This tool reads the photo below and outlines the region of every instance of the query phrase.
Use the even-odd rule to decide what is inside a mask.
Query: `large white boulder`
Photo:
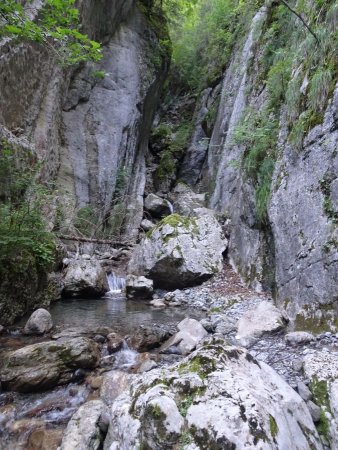
[[[247,311],[243,315],[239,320],[237,326],[237,333],[236,337],[241,345],[247,346],[254,342],[258,338],[259,338],[265,334],[280,330],[286,325],[287,321],[285,314],[271,303],[267,301],[263,301],[254,308]]]
[[[210,210],[204,209],[198,217],[184,217],[177,214],[172,214],[161,221],[140,243],[135,249],[128,267],[128,273],[135,275],[143,275],[153,280],[155,288],[176,289],[199,284],[221,270],[223,261],[222,255],[227,246],[227,241],[224,237],[220,226]]]
[[[71,260],[67,268],[64,281],[63,297],[100,297],[110,290],[109,289],[106,273],[99,261],[95,260]]]
[[[305,402],[272,368],[256,360],[244,349],[226,346],[224,342],[211,342],[193,353],[175,366],[164,370],[155,369],[148,373],[146,377],[136,377],[128,390],[117,398],[111,408],[111,420],[106,441],[104,446],[104,450],[127,450],[139,448],[150,448],[154,450],[176,448],[200,450],[236,448],[236,450],[256,449],[265,450],[322,450],[322,445]]]

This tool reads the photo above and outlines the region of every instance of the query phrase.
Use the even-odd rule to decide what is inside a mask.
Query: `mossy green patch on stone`
[[[188,231],[194,234],[198,234],[198,229],[196,219],[182,216],[176,213],[175,213],[168,216],[163,219],[154,227],[146,233],[146,238],[151,238],[155,231],[162,229],[167,225],[173,228],[173,233],[168,234],[163,238],[166,243],[169,239],[178,235],[177,228],[183,228]]]
[[[186,417],[187,413],[188,410],[193,403],[194,398],[193,394],[189,393],[191,394],[186,395],[181,401],[179,406],[179,410],[180,414],[184,417]]]
[[[330,422],[327,416],[327,413],[331,414],[331,410],[329,398],[328,387],[328,382],[325,380],[320,380],[315,377],[310,381],[310,389],[313,394],[315,402],[321,408],[320,419],[316,426],[319,433],[321,435],[328,441],[330,441]]]
[[[269,420],[270,432],[273,439],[275,439],[276,435],[277,435],[279,430],[275,418],[271,415],[269,415]]]

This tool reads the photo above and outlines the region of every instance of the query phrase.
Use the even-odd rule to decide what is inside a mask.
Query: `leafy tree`
[[[7,36],[23,40],[31,40],[39,43],[56,55],[59,62],[64,65],[68,65],[90,60],[97,61],[101,58],[101,47],[99,43],[90,39],[80,31],[79,11],[74,6],[76,0],[46,0],[42,8],[38,9],[34,7],[29,2],[24,6],[14,0],[2,0],[0,3],[0,36]]]
[[[38,168],[30,152],[15,151],[3,140],[0,144],[0,267],[9,260],[20,255],[29,254],[34,256],[36,262],[39,267],[47,267],[54,261],[55,245],[52,233],[47,232],[43,215],[44,206],[48,203],[48,190],[36,181],[36,172]]]

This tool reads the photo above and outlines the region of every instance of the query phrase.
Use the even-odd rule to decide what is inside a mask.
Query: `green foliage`
[[[106,72],[101,70],[94,70],[96,71],[92,71],[90,74],[93,78],[100,79],[104,79],[106,75]]]
[[[278,122],[274,114],[268,108],[263,108],[259,113],[249,108],[234,131],[233,140],[236,144],[245,146],[246,150],[242,163],[245,172],[253,181],[255,186],[256,212],[256,217],[258,225],[264,225],[267,220],[267,205],[270,198],[271,181],[275,164],[278,127]]]
[[[49,190],[35,182],[36,166],[31,155],[22,155],[10,148],[7,143],[3,142],[0,145],[0,265],[13,258],[29,253],[34,256],[38,266],[46,268],[54,261],[55,245],[52,233],[47,232],[43,216],[43,209],[49,199]]]
[[[328,68],[318,68],[314,73],[311,79],[309,92],[308,95],[308,103],[309,107],[315,111],[322,111],[326,104],[326,100],[330,91],[330,85],[332,78],[332,71]]]
[[[245,34],[248,25],[253,14],[262,3],[261,1],[253,1],[249,3],[238,0],[200,0],[192,3],[189,7],[185,7],[181,10],[180,19],[171,23],[170,32],[173,45],[173,73],[188,90],[199,90],[209,84],[213,83],[221,77],[223,71],[229,60],[234,44]]]
[[[156,176],[161,182],[171,178],[176,172],[177,163],[182,157],[187,149],[193,128],[193,125],[189,122],[183,122],[177,127],[175,131],[165,124],[161,124],[155,128],[152,134],[153,140],[160,141],[164,149],[161,151],[159,165],[156,171]]]
[[[29,40],[37,42],[41,44],[49,51],[56,55],[59,62],[64,65],[75,64],[82,61],[97,61],[101,59],[101,47],[99,43],[90,39],[85,35],[80,32],[79,11],[74,6],[76,0],[46,0],[42,8],[38,9],[29,6],[30,3],[24,6],[14,0],[3,0],[0,4],[0,36],[8,36],[23,40]]]

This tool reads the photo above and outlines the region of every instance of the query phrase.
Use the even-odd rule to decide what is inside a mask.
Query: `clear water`
[[[201,312],[192,310],[191,309],[170,307],[161,309],[152,307],[149,302],[143,301],[126,300],[122,295],[116,295],[104,297],[100,299],[65,299],[55,303],[49,309],[53,319],[54,325],[63,329],[70,327],[85,327],[92,329],[101,326],[106,326],[123,335],[129,334],[136,330],[140,325],[146,325],[168,323],[177,323],[188,316],[194,318],[201,318]]]

